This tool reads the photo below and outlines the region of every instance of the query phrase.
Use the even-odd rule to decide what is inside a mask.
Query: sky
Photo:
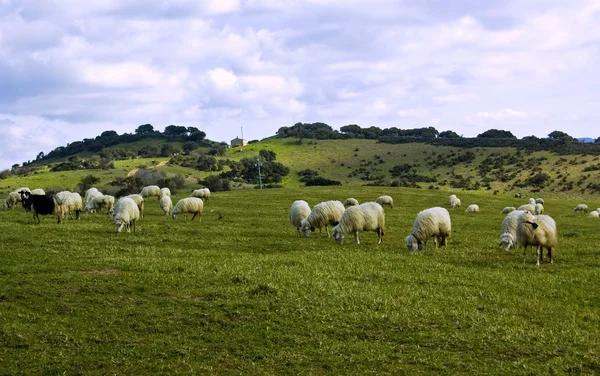
[[[518,138],[531,135],[543,138],[556,129],[575,137],[600,137],[600,0],[360,0],[43,0],[0,0],[0,170],[35,158],[37,154],[111,130],[132,134],[139,125],[149,123],[162,132],[167,125],[195,126],[206,133],[208,139],[227,142],[242,133],[248,141],[273,136],[280,127],[302,122],[324,122],[336,129],[349,124],[405,129],[432,126],[439,131],[450,130],[469,138],[491,129],[509,130]]]

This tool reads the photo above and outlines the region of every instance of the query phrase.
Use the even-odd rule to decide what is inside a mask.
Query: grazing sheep
[[[194,190],[190,196],[190,197],[194,197],[202,199],[204,201],[209,201],[211,194],[210,190],[207,188],[202,188],[200,189]]]
[[[479,206],[476,204],[470,204],[465,211],[467,213],[479,213]]]
[[[546,248],[550,263],[552,263],[552,251],[556,249],[558,244],[558,236],[555,221],[548,215],[541,215],[535,216],[528,212],[524,212],[520,218],[517,226],[516,237],[517,244],[524,248],[524,261],[525,261],[527,246],[535,246],[537,250],[537,267],[543,260],[543,248]]]
[[[295,227],[297,231],[297,236],[301,235],[300,229],[301,227],[301,222],[310,216],[311,210],[307,202],[303,200],[297,200],[293,202],[293,203],[290,209],[289,216],[289,220],[291,225]]]
[[[426,245],[429,238],[434,237],[434,242],[436,245],[436,249],[439,246],[446,246],[446,240],[451,236],[451,222],[449,213],[445,208],[439,207],[433,207],[419,212],[414,222],[411,234],[405,238],[408,250],[416,251],[417,249],[421,250],[426,249]]]
[[[56,197],[52,195],[32,195],[30,191],[21,190],[20,192],[22,205],[27,211],[33,212],[33,220],[40,223],[39,215],[56,215],[58,219],[58,223],[62,224],[62,206],[56,201]]]
[[[337,225],[345,210],[345,208],[341,202],[331,200],[333,201],[322,202],[314,206],[307,218],[301,221],[301,230],[307,238],[317,227],[321,231],[321,227],[325,227],[328,237],[330,237],[328,226],[333,226]]]
[[[195,197],[190,197],[186,198],[180,199],[171,211],[171,215],[174,220],[176,220],[178,215],[183,214],[186,221],[187,219],[187,213],[193,213],[192,221],[197,215],[202,215],[204,203],[202,199]],[[198,220],[201,221],[201,218]]]
[[[517,193],[513,196],[516,198],[524,198],[524,194],[520,193]]]
[[[74,192],[66,191],[60,191],[55,196],[56,200],[61,207],[63,217],[64,215],[75,213],[75,218],[80,220],[80,214],[83,209],[83,201],[81,197],[78,193]]]
[[[519,219],[525,211],[521,210],[514,210],[509,213],[504,219],[502,223],[502,233],[500,238],[499,245],[506,251],[515,246],[516,244],[516,229],[519,222]]]
[[[126,231],[129,233],[132,226],[135,233],[136,229],[136,222],[140,217],[140,212],[138,207],[134,200],[128,197],[121,197],[117,202],[114,207],[114,216],[113,223],[115,224],[117,233],[120,233],[125,225]]]
[[[14,208],[17,203],[22,202],[22,198],[20,194],[17,192],[10,192],[5,200],[4,199],[3,205],[3,209],[5,209]]]
[[[85,205],[85,212],[93,212],[97,210],[99,211],[104,208],[106,208],[108,214],[115,204],[115,198],[110,195],[100,195],[102,196],[93,197],[90,202]]]
[[[332,233],[334,238],[338,244],[342,245],[344,240],[345,234],[354,233],[356,244],[360,244],[358,233],[360,231],[373,231],[377,233],[378,237],[378,244],[380,244],[384,235],[385,219],[385,214],[381,205],[373,202],[369,202],[356,206],[351,206],[345,210],[338,224],[332,228]]]
[[[169,214],[173,206],[172,203],[171,197],[167,195],[165,195],[161,197],[159,201],[159,204],[164,213],[167,215]]]
[[[393,208],[393,200],[391,196],[384,195],[379,197],[378,197],[375,202],[381,205],[389,205],[392,210]]]
[[[502,209],[501,214],[507,214],[515,210],[517,210],[513,207],[506,207]]]
[[[529,198],[528,203],[528,204],[535,205],[536,203],[534,198]]]
[[[544,202],[544,199],[542,198],[536,198],[535,201],[536,204],[542,204],[543,206]]]
[[[596,210],[589,212],[588,218],[599,218],[600,216],[600,212],[599,212]]]
[[[130,195],[124,196],[133,199],[134,201],[137,205],[140,212],[140,217],[143,218],[144,218],[144,204],[145,200],[144,199],[141,195],[137,194],[132,194]]]
[[[344,201],[343,205],[346,207],[350,206],[354,206],[359,205],[359,201],[354,198],[348,198]]]
[[[167,187],[165,187],[160,189],[159,198],[161,198],[165,196],[171,196],[171,192],[169,188]]]
[[[543,204],[539,203],[536,203],[534,207],[535,209],[535,215],[543,214],[544,212],[544,208]]]
[[[585,213],[589,212],[588,211],[588,206],[585,204],[579,204],[574,208],[574,212],[578,212],[581,211]]]
[[[452,199],[450,203],[450,207],[453,209],[460,208],[461,204],[461,200],[458,198],[456,197]]]
[[[32,196],[33,195],[44,195],[46,194],[44,190],[42,188],[38,188],[31,191]]]
[[[85,192],[84,197],[85,205],[86,205],[91,202],[91,201],[94,197],[98,197],[103,195],[97,188],[93,187],[91,188],[90,188]]]
[[[457,198],[458,197],[454,194],[453,194],[449,196],[449,202],[450,206],[452,204],[452,200]]]
[[[531,213],[535,213],[535,205],[527,204],[525,204],[521,206],[516,210],[520,210],[529,211]]]
[[[149,186],[143,187],[141,192],[139,194],[145,199],[149,197],[155,197],[159,198],[160,196],[160,188],[156,185],[151,185]]]

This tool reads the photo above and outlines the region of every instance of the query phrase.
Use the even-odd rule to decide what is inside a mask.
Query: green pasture
[[[448,248],[409,253],[404,244],[417,212],[430,206],[447,206],[448,193],[440,190],[346,186],[329,188],[295,188],[214,192],[201,221],[174,221],[160,211],[157,200],[146,201],[146,217],[140,220],[135,233],[117,233],[107,214],[87,214],[59,225],[53,217],[42,217],[42,224],[33,224],[31,214],[20,209],[0,211],[0,375],[109,374],[155,375],[160,374],[347,375],[380,374],[600,374],[600,221],[572,211],[579,201],[546,197],[546,212],[557,221],[560,240],[554,263],[537,266],[531,249],[524,262],[521,250],[503,251],[498,245],[503,206],[518,206],[527,201],[505,194],[455,191],[464,207],[451,212],[453,232]],[[292,201],[303,198],[312,206],[324,200],[352,198],[367,202],[387,193],[395,199],[394,209],[387,208],[384,242],[378,246],[376,233],[360,233],[361,245],[354,244],[349,236],[342,247],[318,232],[309,238],[297,237],[287,218]],[[480,214],[468,214],[463,211],[471,202],[480,205]],[[587,199],[590,208],[600,207],[600,199]]]

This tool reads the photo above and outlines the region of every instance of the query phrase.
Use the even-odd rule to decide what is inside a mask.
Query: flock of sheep
[[[378,243],[382,242],[385,224],[385,214],[381,205],[394,206],[391,196],[381,196],[374,202],[359,204],[355,198],[347,198],[343,204],[339,201],[328,201],[319,203],[311,209],[306,201],[300,200],[293,202],[289,214],[290,223],[296,228],[298,236],[302,233],[308,237],[317,227],[320,231],[324,227],[329,237],[333,236],[338,244],[342,245],[346,234],[354,234],[356,243],[360,244],[358,235],[359,231],[375,231],[378,236]],[[528,247],[535,247],[537,252],[537,266],[543,261],[543,251],[546,249],[550,264],[553,262],[552,253],[558,245],[558,236],[556,224],[553,218],[544,214],[544,200],[531,198],[528,203],[517,208],[505,207],[500,214],[507,214],[502,223],[502,231],[499,244],[506,251],[517,246],[522,247],[525,255]],[[447,240],[451,234],[451,221],[449,211],[442,207],[432,207],[419,212],[416,217],[410,234],[405,238],[407,249],[413,251],[426,249],[427,241],[433,238],[436,248],[447,245]],[[449,205],[451,209],[461,208],[461,200],[452,194],[449,198]],[[473,204],[468,206],[465,213],[479,213],[479,205]],[[588,212],[587,205],[581,203],[573,211]],[[600,208],[590,213],[590,217],[600,217]],[[332,234],[329,233],[328,226],[332,226]]]
[[[116,227],[116,232],[121,232],[124,227],[128,233],[135,228],[136,221],[144,217],[144,201],[151,197],[158,197],[160,207],[166,215],[170,214],[175,221],[182,213],[187,221],[187,214],[193,214],[192,220],[197,216],[201,216],[204,208],[204,202],[210,199],[211,194],[209,188],[203,188],[192,191],[191,196],[180,200],[173,206],[169,188],[160,188],[154,184],[143,188],[139,194],[133,194],[122,197],[115,202],[115,198],[110,195],[104,195],[96,188],[91,188],[86,191],[83,198],[77,192],[63,191],[59,192],[54,195],[46,195],[42,189],[31,190],[25,186],[10,193],[3,203],[3,209],[13,208],[19,202],[28,211],[33,213],[34,222],[40,222],[39,215],[56,215],[60,224],[66,215],[74,215],[78,220],[82,211],[91,212],[106,210],[113,218],[113,223]]]

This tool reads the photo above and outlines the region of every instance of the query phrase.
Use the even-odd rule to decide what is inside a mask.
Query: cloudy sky
[[[491,128],[509,130],[518,137],[532,135],[543,137],[557,129],[576,137],[600,137],[600,0],[246,0],[0,0],[0,169],[35,158],[36,154],[111,130],[132,133],[139,124],[151,123],[158,131],[170,124],[199,127],[211,140],[228,141],[239,134],[242,125],[246,139],[259,139],[274,135],[278,128],[300,122],[325,122],[336,128],[346,125],[410,128],[430,126],[472,137]]]

